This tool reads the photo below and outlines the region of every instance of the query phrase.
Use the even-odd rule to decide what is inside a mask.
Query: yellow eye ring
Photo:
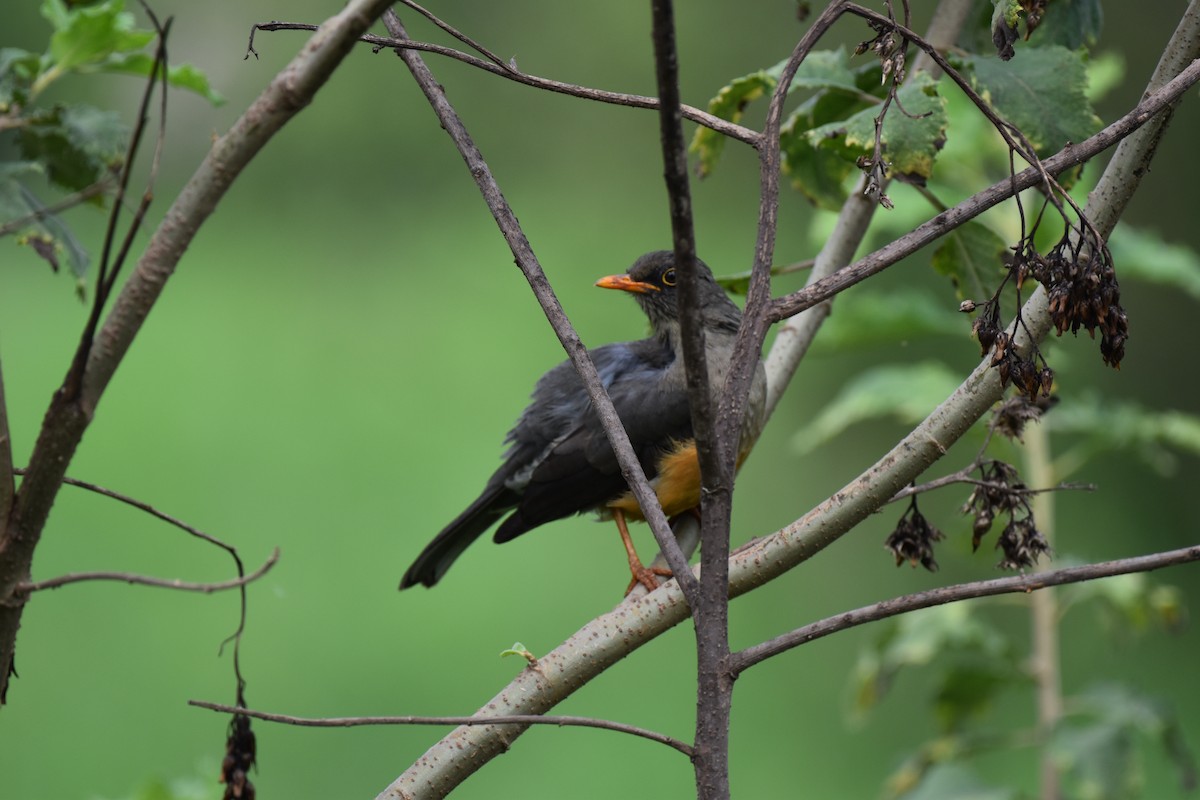
[[[676,283],[676,273],[674,268],[669,268],[662,273],[661,282],[666,286],[674,286]]]

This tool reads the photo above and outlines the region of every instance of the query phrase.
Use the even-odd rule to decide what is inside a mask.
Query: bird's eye
[[[674,268],[670,268],[663,272],[661,278],[661,282],[667,286],[674,286],[676,283],[676,272]]]

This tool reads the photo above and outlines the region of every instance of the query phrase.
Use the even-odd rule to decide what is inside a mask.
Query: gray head
[[[609,276],[596,281],[598,287],[630,291],[650,320],[652,327],[657,331],[678,322],[677,280],[674,255],[673,251],[655,251],[639,257],[626,274]],[[741,319],[741,312],[715,280],[709,268],[697,258],[698,298],[703,320],[706,328],[736,332]]]

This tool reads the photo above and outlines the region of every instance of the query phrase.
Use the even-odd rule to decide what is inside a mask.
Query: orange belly
[[[665,514],[669,518],[699,506],[701,495],[701,477],[695,440],[677,443],[658,461],[658,473],[651,483]],[[640,506],[632,492],[627,492],[607,504],[608,508],[622,510],[627,518],[640,521],[644,519]],[[741,466],[748,452],[739,454],[737,468]]]

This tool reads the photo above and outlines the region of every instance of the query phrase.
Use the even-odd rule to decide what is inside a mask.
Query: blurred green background
[[[304,716],[471,713],[523,666],[497,654],[517,640],[541,654],[618,601],[626,579],[615,533],[589,519],[561,521],[504,547],[477,544],[434,591],[396,592],[399,576],[418,551],[483,485],[536,377],[563,356],[462,163],[397,58],[362,47],[243,175],[196,239],[107,393],[69,473],[140,498],[234,544],[254,566],[279,545],[283,561],[252,588],[242,660],[253,707]],[[91,583],[37,595],[24,614],[15,681],[0,717],[0,793],[7,798],[125,798],[154,780],[216,779],[225,718],[186,706],[188,698],[233,702],[231,660],[216,651],[236,625],[237,599]],[[537,92],[434,57],[429,61],[485,154],[585,343],[638,337],[645,325],[633,302],[592,289],[593,281],[670,242],[654,114]],[[913,673],[867,721],[850,721],[847,676],[869,627],[796,650],[749,673],[737,684],[731,776],[738,797],[873,797],[905,753],[937,731],[926,710],[929,678]],[[738,483],[735,544],[784,526],[870,465],[904,429],[884,423],[861,427],[812,456],[797,456],[790,434],[866,366],[944,352],[965,371],[978,357],[964,321],[962,340],[945,347],[902,342],[851,352],[820,351],[806,362]],[[166,165],[150,217],[157,220],[210,145],[306,40],[304,33],[258,34],[259,60],[243,60],[249,24],[280,18],[318,23],[339,3],[169,2],[153,7],[175,18],[170,60],[199,65],[229,101],[217,110],[192,94],[171,93]],[[880,546],[900,510],[870,520],[811,564],[733,604],[733,644],[743,646],[831,613],[922,588],[997,575],[990,545],[971,556],[958,492],[930,500],[924,512],[952,535],[939,552],[940,574],[896,568]],[[529,73],[620,91],[654,93],[647,4],[459,3],[435,10]],[[692,767],[671,750],[603,731],[538,728],[461,787],[455,797],[611,797],[630,791],[679,798],[692,793]],[[1195,543],[1197,459],[1185,455],[1167,478],[1126,454],[1110,454],[1077,476],[1101,491],[1060,497],[1060,552],[1095,561]],[[17,463],[25,463],[47,401],[64,372],[86,313],[68,281],[9,240],[0,242],[0,347]],[[67,487],[60,495],[35,562],[35,578],[103,568],[214,582],[232,574],[225,555],[115,503]],[[259,724],[259,797],[373,797],[439,737],[437,728],[316,730]],[[1068,339],[1057,351],[1071,367],[1063,399],[1088,391],[1196,413],[1194,302],[1168,289],[1125,283],[1133,339],[1120,373],[1103,370],[1092,342]],[[783,59],[802,32],[793,0],[749,4],[706,0],[678,7],[684,100],[702,106],[726,80]],[[1064,624],[1064,679],[1069,690],[1103,678],[1171,698],[1194,744],[1200,741],[1200,700],[1190,668],[1200,654],[1195,635],[1109,639],[1086,611]],[[557,709],[562,713],[614,718],[689,739],[694,715],[692,635],[684,625],[630,657]],[[732,144],[717,175],[693,186],[700,254],[720,273],[750,266],[757,209],[757,165],[747,148]],[[1200,176],[1194,145],[1200,101],[1191,91],[1126,219],[1200,247],[1192,188]],[[1128,77],[1098,108],[1107,121],[1135,103],[1184,3],[1108,3],[1103,51],[1123,54]],[[784,192],[777,261],[811,258],[826,224],[795,193]],[[62,87],[60,97],[133,111],[139,82],[95,76]],[[7,6],[0,45],[42,50],[48,32],[32,1]],[[1037,783],[1034,755],[1028,752],[979,762],[989,780],[1030,790]],[[952,302],[920,253],[876,282],[876,289],[933,284]],[[1177,796],[1177,779],[1157,750],[1147,748],[1148,797]],[[1014,692],[999,717],[1015,727],[1031,724],[1029,693]],[[100,247],[101,216],[83,209],[70,218],[94,252]],[[1200,601],[1197,571],[1179,568],[1160,575]],[[844,22],[833,42],[868,39],[865,27]],[[1026,617],[1016,606],[998,621],[1020,637]],[[447,41],[407,13],[413,38]],[[945,463],[948,472],[970,457],[970,444]],[[634,534],[648,556],[653,542],[644,529]],[[896,203],[922,203],[899,188]]]

